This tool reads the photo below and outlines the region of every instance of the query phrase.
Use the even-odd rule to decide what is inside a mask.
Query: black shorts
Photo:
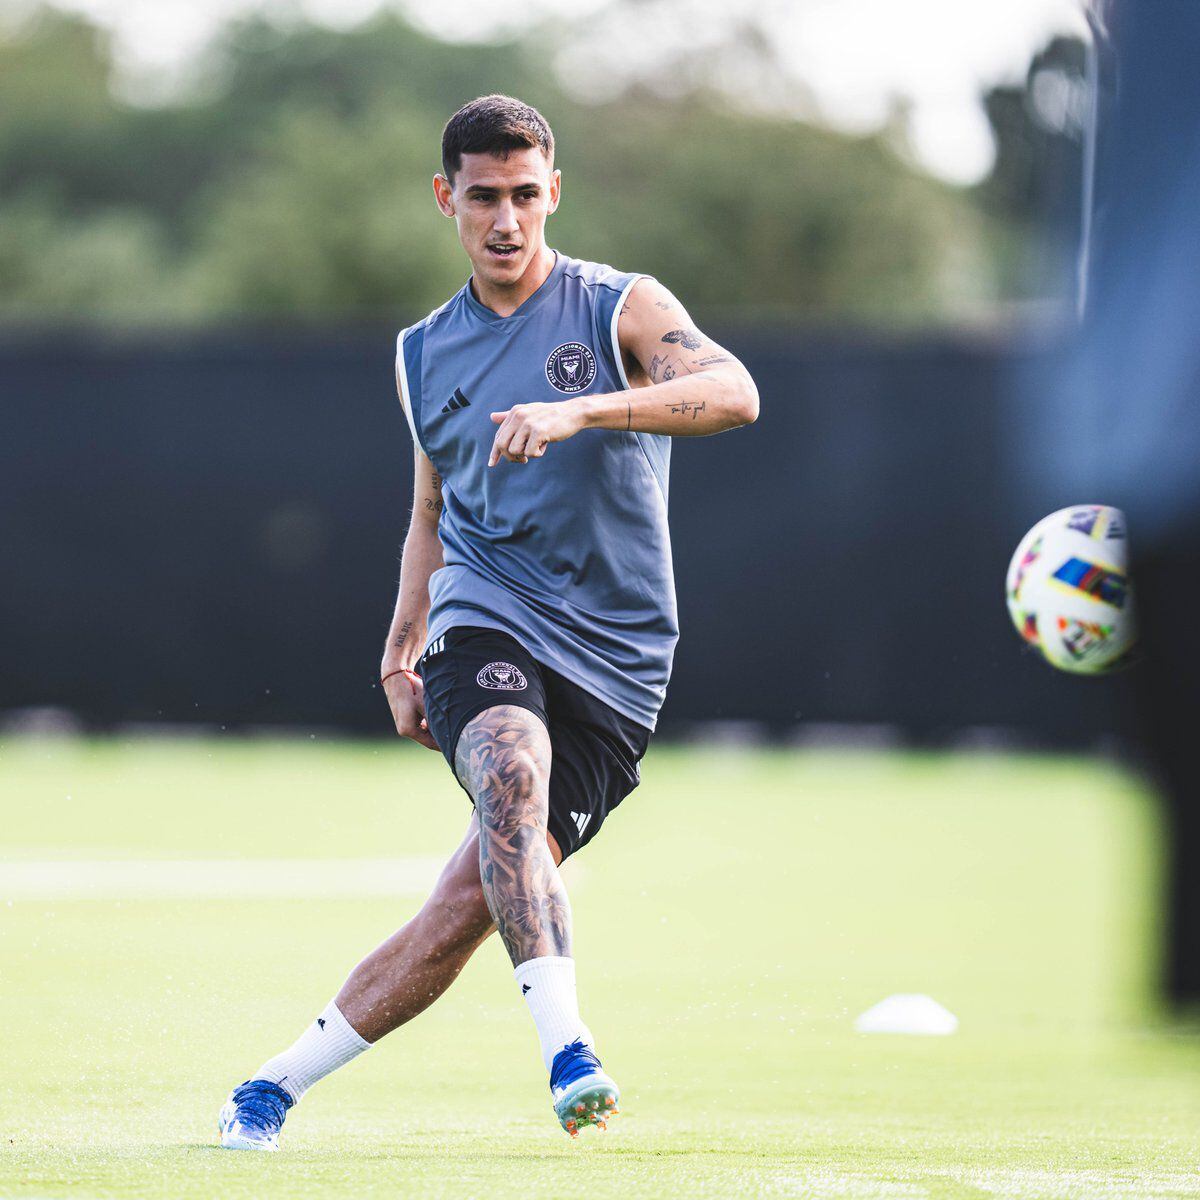
[[[429,730],[454,772],[457,741],[467,723],[485,709],[500,705],[520,706],[536,714],[548,728],[552,752],[548,825],[565,858],[591,840],[608,815],[640,783],[639,765],[652,731],[618,712],[576,684],[534,659],[510,634],[489,628],[455,627],[433,643],[419,663]]]

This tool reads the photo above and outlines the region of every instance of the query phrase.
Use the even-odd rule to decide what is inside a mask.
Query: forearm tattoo
[[[393,642],[393,646],[398,649],[403,647],[411,632],[413,624],[413,621],[405,621],[400,628]]]
[[[480,873],[485,898],[513,965],[542,956],[571,956],[571,914],[569,900],[547,842],[548,787],[551,757],[548,733],[540,720],[526,709],[501,705],[486,710],[465,726],[455,752],[455,772],[475,802],[480,824]]]

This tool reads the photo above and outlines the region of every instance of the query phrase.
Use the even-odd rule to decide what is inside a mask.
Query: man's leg
[[[480,825],[479,866],[483,895],[514,966],[537,957],[571,955],[571,914],[568,896],[546,841],[551,757],[549,733],[541,720],[527,709],[503,704],[483,711],[463,728],[456,750],[455,773],[473,798]]]
[[[546,726],[536,714],[519,706],[500,705],[484,710],[464,727],[455,750],[455,772],[475,802],[480,827],[479,860],[483,894],[515,969],[515,974],[536,1025],[558,1117],[573,1137],[579,1126],[591,1122],[602,1125],[619,1100],[616,1087],[595,1058],[591,1034],[579,1016],[574,961],[571,955],[572,925],[570,903],[555,860],[547,846],[551,744]]]
[[[291,1047],[267,1061],[227,1104],[221,1120],[223,1143],[241,1148],[274,1149],[285,1112],[317,1081],[356,1057],[384,1035],[417,1016],[449,987],[474,952],[495,928],[480,882],[479,824],[473,816],[467,835],[443,870],[435,888],[417,915],[356,966],[336,997]],[[553,863],[561,862],[561,852],[552,838],[547,846]],[[264,1094],[255,1081],[265,1082],[277,1090]],[[239,1105],[235,1097],[249,1087],[249,1096]]]
[[[434,889],[418,913],[355,967],[334,1000],[344,1017],[365,1040],[372,1043],[420,1014],[450,986],[474,952],[495,928],[483,894],[479,874],[479,839],[477,822],[473,819],[464,839],[445,866]]]

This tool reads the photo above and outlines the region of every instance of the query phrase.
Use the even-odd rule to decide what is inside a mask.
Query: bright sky
[[[929,168],[949,179],[970,183],[986,173],[992,158],[991,138],[977,97],[988,84],[1021,77],[1032,53],[1057,31],[1085,32],[1080,0],[806,0],[741,0],[740,5],[706,0],[651,1],[627,6],[615,31],[629,35],[607,49],[643,71],[654,64],[651,56],[668,43],[676,54],[715,23],[751,16],[770,31],[777,54],[813,92],[823,114],[833,126],[862,131],[880,124],[897,98],[910,100],[914,150]],[[300,11],[312,19],[343,26],[355,23],[384,7],[398,7],[423,27],[452,39],[476,39],[497,32],[514,31],[543,17],[583,19],[605,8],[604,0],[523,0],[501,5],[477,0],[150,0],[55,0],[56,6],[83,12],[114,30],[121,61],[130,72],[176,73],[193,57],[223,20],[251,10]],[[35,0],[0,0],[0,11],[13,15],[33,6]]]

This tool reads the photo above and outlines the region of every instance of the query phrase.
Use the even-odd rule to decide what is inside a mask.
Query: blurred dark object
[[[386,736],[389,715],[374,685],[411,500],[411,446],[391,377],[392,330],[373,333],[214,334],[114,341],[68,331],[0,344],[7,436],[0,440],[0,538],[9,565],[0,599],[0,709],[55,704],[102,726],[131,721],[178,721],[230,726],[307,724]],[[763,392],[763,417],[739,434],[674,444],[671,513],[683,633],[663,729],[714,719],[762,721],[781,733],[803,723],[892,724],[911,741],[930,744],[965,738],[984,745],[1013,730],[1052,746],[1089,746],[1118,727],[1111,687],[1058,675],[1021,647],[1002,603],[1004,566],[1021,536],[1043,513],[1032,504],[1000,502],[1006,447],[1023,426],[1014,411],[1012,374],[1040,355],[979,337],[889,339],[719,330],[713,332],[747,361]]]
[[[1012,231],[1002,262],[1002,286],[1009,295],[1059,297],[1064,291],[1073,266],[1072,255],[1080,237],[1081,211],[1080,198],[1086,163],[1086,140],[1094,90],[1089,68],[1089,46],[1077,37],[1056,36],[1034,57],[1022,83],[993,86],[982,98],[996,147],[994,166],[977,191],[984,206],[1004,218],[1003,226]]]
[[[1169,865],[1166,970],[1167,993],[1176,1003],[1200,1001],[1200,763],[1196,751],[1200,726],[1200,372],[1200,96],[1196,65],[1200,57],[1200,7],[1191,0],[1159,0],[1156,4],[1120,3],[1094,12],[1097,34],[1109,37],[1116,66],[1116,106],[1099,124],[1089,297],[1079,356],[1065,392],[1064,426],[1084,449],[1075,468],[1080,477],[1090,474],[1096,493],[1125,510],[1129,518],[1145,660],[1136,677],[1143,737],[1154,754],[1166,803]]]

